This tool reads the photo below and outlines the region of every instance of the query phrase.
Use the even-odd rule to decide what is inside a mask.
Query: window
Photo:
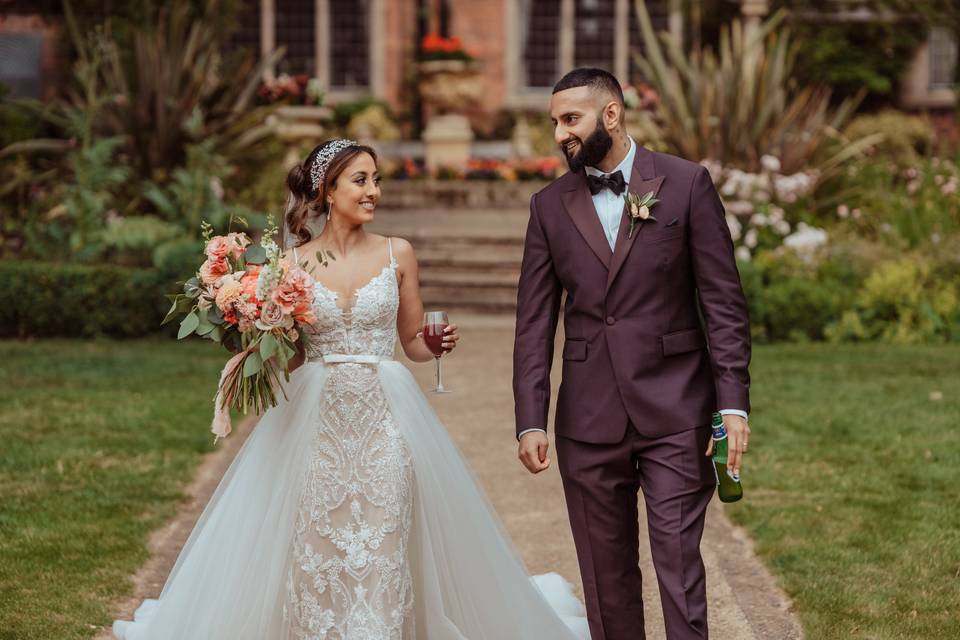
[[[316,5],[315,0],[275,0],[275,14],[276,46],[284,46],[286,50],[285,57],[277,64],[277,72],[294,75],[305,74],[312,77],[316,74],[316,55],[315,48],[316,38],[315,17]]]
[[[615,11],[615,0],[576,0],[574,26],[574,66],[579,67],[585,66],[602,68],[614,73],[614,49],[616,28]]]
[[[542,106],[545,92],[567,71],[577,66],[592,66],[609,70],[625,83],[637,81],[640,75],[630,52],[642,44],[633,0],[508,0],[511,10],[507,13],[505,27],[508,34],[508,45],[505,49],[505,63],[509,103],[516,107]],[[655,31],[669,30],[672,1],[668,0],[645,0]]]
[[[260,4],[258,0],[245,0],[237,12],[237,28],[230,36],[228,46],[229,50],[249,50],[255,53],[260,52],[261,44],[261,15]]]
[[[527,0],[523,3],[524,7],[525,28],[523,53],[524,69],[523,84],[528,87],[552,87],[558,77],[560,14],[557,0]]]
[[[330,0],[330,74],[329,83],[332,88],[347,88],[368,87],[370,83],[370,33],[368,18],[370,13],[369,0]]]
[[[0,82],[10,86],[14,95],[20,97],[41,98],[41,81],[40,58],[42,37],[40,33],[0,33]]]
[[[952,88],[955,81],[955,73],[958,57],[958,50],[957,43],[946,28],[940,27],[934,27],[931,32],[929,51],[930,71],[929,89],[936,89]]]

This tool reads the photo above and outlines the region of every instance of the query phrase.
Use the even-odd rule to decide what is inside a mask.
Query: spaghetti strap
[[[388,242],[388,247],[390,262],[391,265],[394,265],[396,263],[392,250],[392,238],[389,237],[387,238]]]
[[[298,259],[296,250],[296,246],[292,246],[294,261],[295,264],[298,264]]]

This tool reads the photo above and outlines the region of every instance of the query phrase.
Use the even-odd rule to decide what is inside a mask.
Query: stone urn
[[[275,135],[285,144],[287,148],[284,160],[286,166],[292,166],[301,161],[300,147],[305,141],[317,143],[322,141],[326,133],[324,123],[332,118],[332,111],[328,107],[301,105],[285,105],[277,109],[275,113],[270,115],[267,122],[274,128]]]
[[[434,60],[419,62],[419,90],[427,112],[427,125],[422,136],[426,146],[426,163],[432,170],[440,167],[465,168],[470,157],[472,141],[474,137],[469,120],[464,113],[470,106],[482,99],[483,85],[478,62],[463,60]]]

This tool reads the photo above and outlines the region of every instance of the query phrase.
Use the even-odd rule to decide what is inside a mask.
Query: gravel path
[[[581,589],[572,537],[567,523],[562,488],[555,461],[548,471],[532,477],[516,459],[511,384],[512,318],[480,315],[451,318],[460,326],[461,346],[444,363],[445,384],[456,391],[446,396],[430,396],[430,400],[465,455],[532,573],[557,571]],[[706,566],[711,636],[723,640],[794,640],[804,637],[788,600],[753,553],[748,537],[725,518],[722,507],[718,500],[712,500],[701,552]],[[116,617],[129,618],[140,598],[156,597],[195,520],[251,425],[241,425],[201,466],[187,493],[191,497],[175,520],[154,534],[151,540],[152,558],[135,576],[135,596],[116,605],[113,612]],[[646,536],[641,536],[641,567],[643,571],[647,634],[648,640],[661,640],[664,634],[655,574],[651,563]],[[433,384],[433,364],[408,364],[424,390]],[[106,640],[113,638],[106,628],[96,638]],[[558,373],[554,378],[554,389],[559,384]]]

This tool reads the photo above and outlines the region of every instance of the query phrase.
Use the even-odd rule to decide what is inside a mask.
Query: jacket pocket
[[[668,356],[701,349],[706,347],[706,339],[701,329],[696,328],[671,332],[663,335],[661,339],[663,355]]]
[[[678,224],[673,226],[662,226],[654,225],[649,228],[648,233],[642,234],[642,241],[651,244],[675,239],[683,236],[683,226]]]
[[[564,345],[562,355],[562,360],[577,361],[582,361],[586,360],[587,352],[587,343],[586,339],[579,338],[581,339],[566,339]]]

